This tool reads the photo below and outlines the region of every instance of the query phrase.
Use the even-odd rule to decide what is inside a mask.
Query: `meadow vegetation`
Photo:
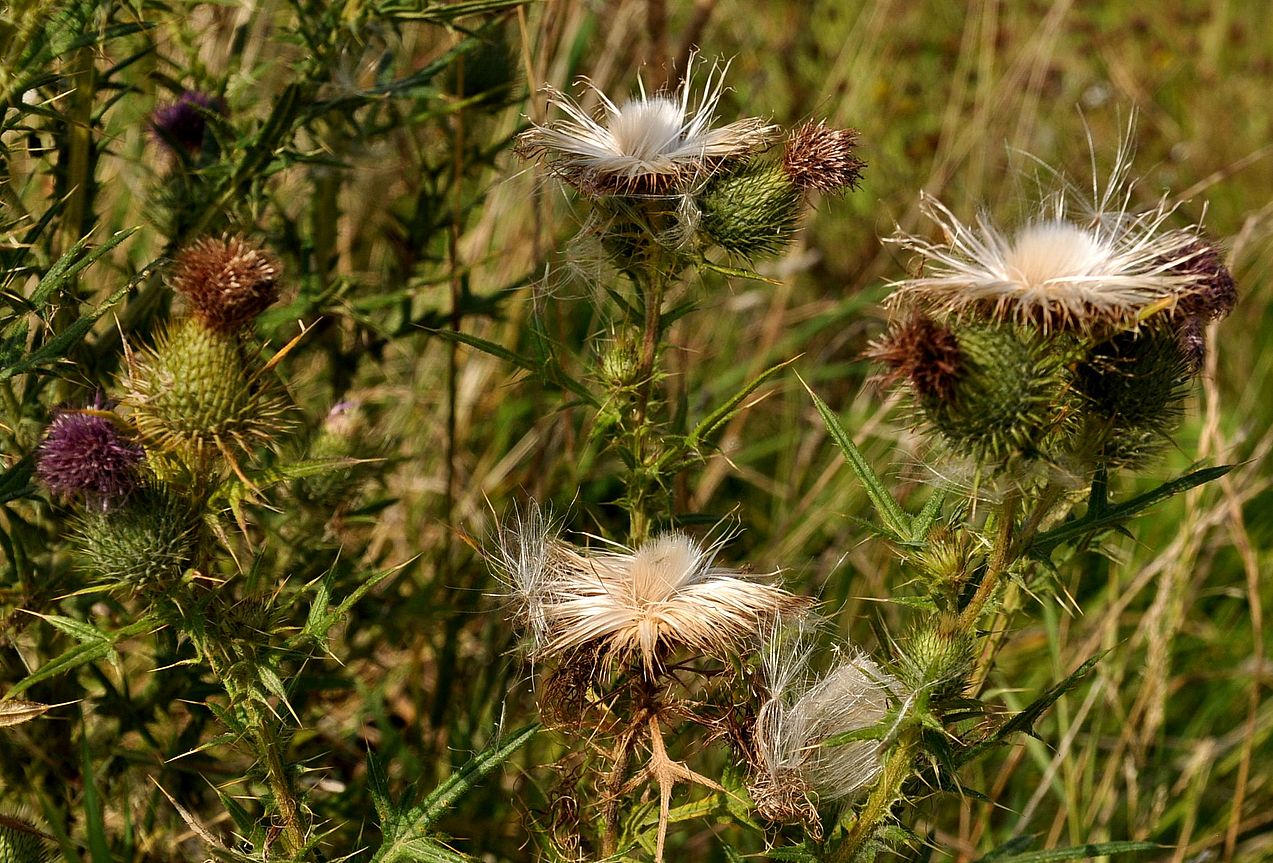
[[[1273,856],[1273,705],[1263,575],[1273,559],[1273,12],[1262,3],[873,0],[858,5],[797,0],[263,1],[254,5],[38,0],[0,12],[0,860],[1260,860]],[[1070,199],[1095,198],[1128,154],[1127,192],[1113,210],[1151,214],[1160,276],[1129,315],[1023,313],[885,298],[933,273],[929,246],[951,240],[925,213],[923,192],[964,224],[1037,221],[1039,203],[1067,178]],[[613,176],[563,165],[556,138],[562,103],[599,110],[599,98],[676,88],[691,69],[691,103],[721,74],[716,126],[752,118],[733,146],[673,180]],[[1007,437],[947,402],[983,356],[1021,355],[1021,381],[1042,383],[1046,417]],[[687,582],[712,584],[730,596],[729,608],[688,604],[656,622],[606,600],[611,584],[675,601],[679,586],[660,579],[672,560]],[[792,171],[798,140],[838,167],[816,181]],[[1201,287],[1231,272],[1237,303]],[[980,391],[1013,382],[991,361]]]

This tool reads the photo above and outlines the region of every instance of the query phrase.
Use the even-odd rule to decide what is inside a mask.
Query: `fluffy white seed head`
[[[588,194],[671,195],[705,178],[726,161],[740,159],[769,145],[778,129],[757,118],[747,118],[713,129],[714,114],[722,94],[725,69],[714,67],[708,74],[702,94],[692,105],[692,59],[680,91],[647,95],[642,85],[640,95],[618,106],[592,84],[604,114],[596,120],[568,96],[548,87],[549,104],[561,110],[566,117],[542,126],[534,125],[519,137],[516,151],[525,158],[542,158],[556,175]]]
[[[882,740],[865,739],[834,745],[828,743],[838,736],[875,727],[885,721],[901,693],[901,684],[864,654],[855,653],[840,661],[831,671],[819,677],[807,671],[812,651],[809,637],[800,634],[767,653],[761,665],[767,697],[758,714],[754,738],[759,763],[755,786],[761,790],[778,821],[789,811],[799,811],[791,792],[813,791],[823,802],[851,798],[874,783],[882,768]]]
[[[1006,230],[981,213],[972,224],[963,222],[937,199],[922,194],[920,208],[942,231],[940,243],[900,231],[888,241],[918,255],[923,265],[920,276],[894,283],[893,305],[916,304],[941,313],[975,311],[1000,319],[1034,323],[1047,328],[1091,329],[1100,326],[1131,326],[1156,309],[1170,307],[1206,287],[1206,280],[1187,265],[1199,252],[1199,227],[1172,229],[1167,224],[1176,209],[1164,199],[1145,211],[1133,209],[1129,172],[1129,148],[1122,147],[1108,184],[1102,191],[1095,183],[1090,197],[1063,181],[1061,190],[1048,196],[1020,228]]]
[[[586,648],[605,664],[638,659],[647,673],[654,673],[668,653],[681,649],[717,657],[734,656],[756,645],[779,618],[804,611],[807,601],[784,590],[714,564],[718,545],[704,546],[680,533],[664,534],[631,551],[581,549],[561,540],[542,518],[520,518],[502,532],[494,566],[531,633],[536,658],[560,658]]]

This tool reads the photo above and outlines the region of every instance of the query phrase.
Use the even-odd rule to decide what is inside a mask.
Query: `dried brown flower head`
[[[794,184],[801,189],[828,192],[840,191],[846,188],[856,189],[862,172],[867,164],[855,156],[858,139],[857,130],[828,129],[823,121],[811,121],[796,129],[789,137],[782,161],[784,169]]]
[[[1194,317],[1206,321],[1217,320],[1228,315],[1236,305],[1238,294],[1236,285],[1217,248],[1201,240],[1196,240],[1182,250],[1173,267],[1173,271],[1193,278],[1193,291],[1182,297],[1176,306],[1177,314],[1187,318]]]
[[[277,300],[281,266],[276,258],[253,245],[242,236],[229,236],[221,239],[203,238],[179,252],[170,279],[171,286],[187,298],[195,315],[212,329],[224,333],[234,333],[250,324],[254,318]]]
[[[952,330],[920,313],[915,313],[904,322],[893,327],[884,338],[872,344],[866,353],[867,357],[883,364],[890,369],[881,378],[884,385],[889,385],[906,378],[921,397],[949,400],[961,365],[961,353],[957,337]]]

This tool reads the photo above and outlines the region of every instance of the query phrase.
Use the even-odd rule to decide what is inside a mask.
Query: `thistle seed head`
[[[724,89],[724,69],[714,67],[708,74],[704,89],[692,106],[692,59],[680,90],[647,95],[642,84],[639,96],[618,106],[596,87],[592,87],[605,112],[598,121],[565,94],[548,87],[549,104],[562,110],[567,118],[542,126],[536,124],[519,136],[515,151],[523,158],[540,158],[556,176],[588,195],[670,195],[679,193],[723,167],[768,146],[777,129],[759,118],[748,118],[713,129],[715,111]]]
[[[138,484],[138,466],[145,456],[142,448],[123,433],[114,416],[107,410],[104,402],[99,401],[97,407],[82,411],[61,411],[57,413],[37,453],[36,473],[52,493],[65,497],[82,497],[98,508],[108,508],[126,499]]]
[[[561,541],[550,524],[533,510],[530,519],[517,519],[503,531],[494,559],[497,576],[504,582],[532,636],[536,657],[560,659],[590,653],[598,672],[617,663],[637,661],[648,676],[658,674],[667,655],[679,649],[720,658],[736,657],[757,645],[761,633],[780,618],[801,613],[807,606],[807,600],[713,563],[719,544],[705,547],[681,533],[662,534],[634,550],[606,551],[579,548]]]
[[[856,189],[866,163],[855,156],[858,139],[857,130],[828,129],[823,121],[815,122],[810,121],[798,128],[789,136],[782,162],[785,171],[795,185],[805,191],[815,190],[825,193],[838,192],[848,189]]]
[[[179,252],[170,279],[172,287],[187,298],[193,312],[211,329],[224,333],[234,333],[251,324],[254,318],[277,300],[281,265],[273,256],[259,249],[240,236],[229,236],[221,239],[203,238]]]
[[[964,223],[937,199],[923,194],[919,208],[940,228],[943,240],[934,241],[899,231],[889,241],[918,255],[926,270],[917,277],[896,282],[890,302],[1035,325],[1045,330],[1110,331],[1133,326],[1158,303],[1177,304],[1194,295],[1225,294],[1223,283],[1207,288],[1208,280],[1219,278],[1215,265],[1205,254],[1190,254],[1197,243],[1198,227],[1175,231],[1166,226],[1175,209],[1164,200],[1144,211],[1132,208],[1129,149],[1122,147],[1107,186],[1094,201],[1084,200],[1063,177],[1061,190],[1049,196],[1021,226],[1005,230],[983,213],[972,223]]]
[[[882,768],[882,743],[886,729],[881,728],[902,692],[902,685],[866,655],[854,652],[823,676],[813,675],[808,666],[812,653],[807,634],[780,634],[765,650],[761,665],[762,687],[765,699],[757,715],[754,737],[757,756],[756,772],[749,785],[761,816],[780,822],[799,820],[809,823],[807,806],[810,791],[825,802],[852,798],[875,782]],[[837,739],[857,732],[863,739],[847,740]]]

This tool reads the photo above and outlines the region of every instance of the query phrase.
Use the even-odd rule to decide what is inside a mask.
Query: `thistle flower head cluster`
[[[129,438],[103,401],[98,400],[94,408],[81,411],[58,411],[38,451],[36,473],[52,493],[68,498],[84,497],[92,507],[108,508],[122,501],[132,493],[138,484],[138,468],[145,455],[141,447]]]
[[[1182,413],[1181,404],[1206,355],[1205,323],[1224,317],[1236,302],[1236,287],[1216,248],[1203,239],[1199,226],[1169,227],[1173,209],[1164,200],[1146,210],[1133,210],[1126,147],[1120,153],[1108,187],[1089,203],[1067,185],[1047,199],[1031,219],[1015,230],[1004,230],[984,215],[967,225],[937,200],[925,196],[920,206],[940,227],[943,239],[935,242],[900,231],[891,241],[921,257],[925,269],[917,276],[897,283],[889,303],[901,313],[885,337],[873,345],[868,355],[886,366],[885,382],[907,382],[914,392],[920,421],[960,454],[1001,469],[1018,457],[1055,462],[1099,462],[1115,466],[1136,466],[1159,449]]]
[[[758,642],[758,633],[784,616],[800,612],[807,603],[784,590],[714,563],[718,545],[705,546],[683,534],[667,532],[633,549],[598,550],[577,547],[561,540],[545,517],[536,511],[503,532],[494,560],[532,636],[536,658],[560,659],[586,652],[600,660],[600,666],[638,664],[648,677],[661,671],[667,658],[678,650],[727,659],[749,650]]]
[[[651,239],[677,252],[693,246],[718,247],[747,259],[779,252],[794,236],[806,191],[832,192],[855,187],[865,164],[856,157],[857,132],[830,129],[823,123],[808,123],[791,134],[780,159],[761,156],[779,138],[779,128],[753,116],[718,126],[715,117],[724,89],[725,68],[713,66],[700,93],[695,96],[692,60],[683,83],[676,91],[647,94],[642,84],[637,97],[619,105],[593,86],[604,113],[596,120],[575,101],[550,87],[549,100],[566,118],[531,128],[519,137],[517,151],[522,157],[540,159],[553,174],[613,212],[606,221],[607,246],[623,259],[640,259]]]
[[[809,631],[798,628],[776,633],[762,653],[760,671],[763,700],[754,727],[755,765],[748,788],[762,817],[779,823],[802,822],[815,833],[821,832],[815,803],[851,799],[870,786],[882,771],[886,735],[883,726],[900,701],[904,687],[870,658],[854,651],[823,674],[816,674],[809,668],[814,652]]]

